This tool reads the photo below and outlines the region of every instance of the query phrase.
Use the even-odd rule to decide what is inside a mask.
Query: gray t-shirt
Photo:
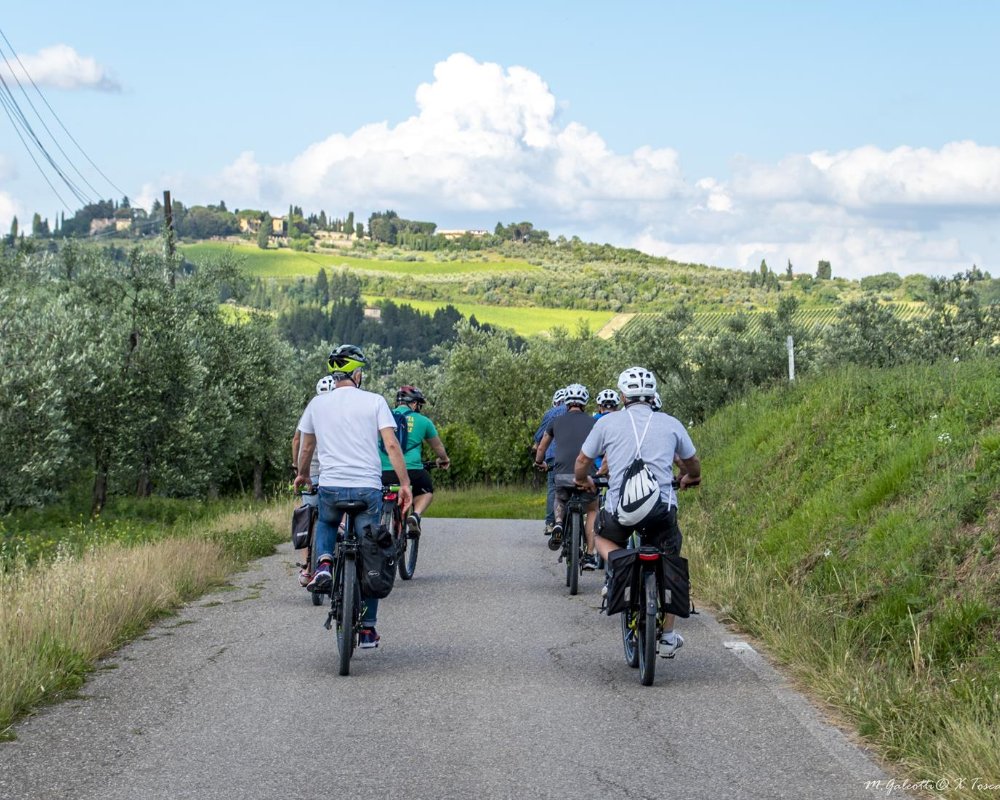
[[[624,473],[636,456],[636,432],[642,440],[640,454],[659,484],[661,500],[670,505],[676,505],[676,494],[672,486],[674,453],[684,460],[695,456],[695,448],[689,435],[680,420],[661,412],[654,412],[646,403],[635,403],[616,413],[606,415],[597,421],[582,447],[583,455],[594,459],[603,454],[609,469],[609,485],[604,507],[611,509],[617,506],[619,490]],[[644,439],[642,432],[649,423]]]
[[[546,432],[553,436],[554,448],[553,480],[556,486],[573,486],[575,461],[580,452],[582,444],[593,427],[595,422],[594,418],[584,412],[568,411],[562,415],[554,417],[549,424]]]

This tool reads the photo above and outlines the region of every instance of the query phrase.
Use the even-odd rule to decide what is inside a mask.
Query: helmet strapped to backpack
[[[656,379],[652,372],[642,367],[630,367],[619,375],[617,387],[626,400],[652,400],[657,390]]]
[[[367,360],[362,351],[356,345],[345,344],[340,346],[330,353],[328,361],[328,369],[335,376],[349,377],[356,371],[367,366]]]
[[[567,406],[572,405],[576,405],[582,407],[586,405],[589,399],[589,393],[586,387],[578,383],[574,383],[565,387],[564,402]]]
[[[396,395],[396,404],[407,404],[412,402],[427,403],[426,398],[420,389],[411,385],[404,385],[399,388]]]

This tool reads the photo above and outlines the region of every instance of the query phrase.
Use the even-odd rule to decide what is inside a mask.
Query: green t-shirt
[[[404,414],[408,427],[406,451],[404,453],[405,462],[407,470],[419,470],[423,468],[422,445],[425,440],[436,437],[438,433],[432,421],[422,414],[410,410],[408,406],[400,405],[392,411],[396,414]],[[381,463],[383,471],[393,469],[387,454],[380,451]]]

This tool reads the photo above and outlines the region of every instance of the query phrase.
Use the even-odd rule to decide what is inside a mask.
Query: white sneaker
[[[676,653],[683,645],[684,641],[681,635],[676,633],[664,634],[661,638],[659,645],[659,656],[663,658],[673,658]]]

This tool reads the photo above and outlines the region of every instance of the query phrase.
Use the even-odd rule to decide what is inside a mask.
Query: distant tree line
[[[348,341],[364,346],[372,362],[368,386],[391,398],[397,386],[410,382],[422,387],[456,468],[439,476],[441,485],[525,480],[530,474],[530,437],[555,388],[578,380],[595,392],[614,385],[622,365],[643,364],[655,371],[666,410],[687,422],[696,422],[749,391],[787,379],[786,336],[794,337],[799,377],[847,363],[880,366],[1000,356],[1000,306],[984,302],[979,287],[991,279],[979,270],[927,281],[928,314],[907,320],[888,313],[875,294],[842,305],[836,323],[817,333],[795,326],[796,297],[783,293],[776,310],[751,330],[739,314],[708,336],[692,330],[691,312],[682,302],[657,317],[651,326],[629,328],[611,339],[598,338],[588,327],[525,339],[464,319],[452,308],[426,315],[397,303],[382,303],[380,321],[365,315],[358,277],[346,271],[295,283],[279,298],[260,284],[246,287],[230,257],[186,267],[148,248],[83,248],[70,243],[54,251],[20,239],[0,250],[0,514],[18,505],[43,503],[86,485],[97,512],[111,494],[202,496],[243,491],[262,496],[286,480],[288,440],[333,344]],[[283,304],[276,316],[246,309],[255,292]]]

